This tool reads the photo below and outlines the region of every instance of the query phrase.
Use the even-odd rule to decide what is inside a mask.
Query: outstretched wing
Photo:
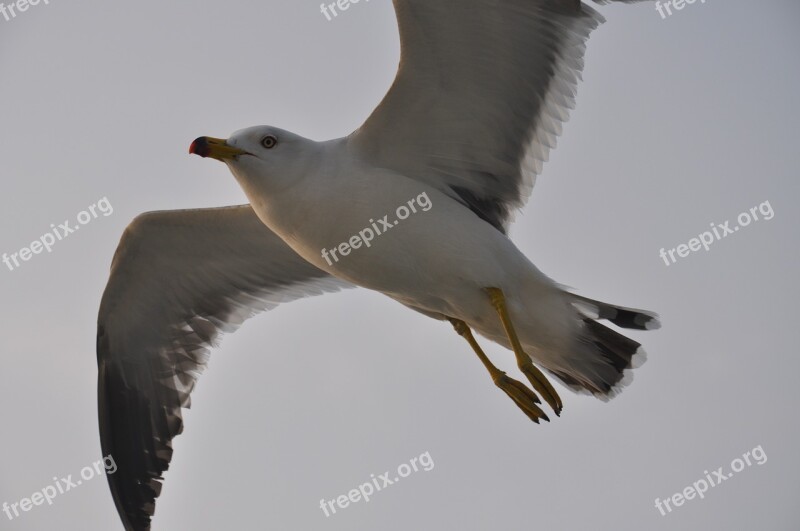
[[[586,41],[591,31],[604,20],[594,9],[576,0],[394,0],[401,40],[401,58],[398,74],[387,95],[361,128],[349,138],[355,151],[376,166],[388,168],[437,187],[469,208],[500,231],[505,232],[513,209],[523,206],[574,103],[577,85],[580,80]],[[627,3],[640,0],[620,0]]]
[[[249,205],[235,207],[146,213],[136,218],[125,231],[114,257],[110,277],[100,308],[97,339],[99,420],[103,456],[112,455],[119,469],[108,478],[115,504],[127,530],[148,530],[161,487],[162,473],[168,468],[172,453],[171,440],[182,431],[181,407],[190,407],[190,395],[209,358],[209,349],[221,332],[232,332],[248,317],[287,301],[352,286],[328,275],[300,257],[259,220]]]

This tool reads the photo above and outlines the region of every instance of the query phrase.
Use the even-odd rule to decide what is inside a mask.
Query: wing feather
[[[523,206],[574,104],[588,35],[604,20],[596,10],[576,0],[394,0],[401,38],[401,60],[395,81],[380,105],[350,139],[351,146],[362,157],[377,166],[391,169],[439,188],[504,233],[515,209]]]
[[[112,455],[119,469],[108,477],[113,499],[127,530],[148,530],[172,452],[172,439],[183,431],[181,409],[190,407],[190,394],[209,360],[209,352],[221,333],[231,332],[256,313],[295,299],[339,290],[350,285],[332,277],[301,258],[259,220],[249,205],[235,207],[147,213],[136,218],[127,228],[116,251],[99,314],[97,345],[99,422],[103,455]]]

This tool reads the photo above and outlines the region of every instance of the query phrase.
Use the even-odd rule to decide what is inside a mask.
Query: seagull
[[[393,0],[402,44],[398,74],[383,100],[360,128],[345,137],[319,143],[273,126],[249,127],[223,139],[202,136],[191,142],[190,153],[224,162],[247,196],[249,204],[229,207],[143,213],[125,229],[112,261],[110,277],[100,305],[97,336],[99,420],[102,452],[115,458],[119,470],[106,477],[125,530],[149,530],[172,451],[172,439],[183,431],[182,413],[218,339],[255,314],[296,299],[357,287],[375,290],[428,317],[450,323],[483,363],[493,382],[534,422],[549,421],[543,402],[558,416],[564,404],[545,372],[571,389],[606,400],[618,394],[644,356],[640,345],[600,321],[622,328],[645,330],[660,326],[655,313],[605,303],[572,293],[543,274],[506,236],[514,212],[524,205],[574,103],[588,36],[604,20],[597,10],[578,0]],[[488,359],[475,334],[510,349],[527,383],[512,378]],[[595,0],[600,4],[637,0]]]

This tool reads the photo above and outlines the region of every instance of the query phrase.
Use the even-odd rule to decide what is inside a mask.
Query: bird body
[[[246,156],[227,162],[260,219],[304,259],[333,276],[381,293],[435,318],[455,317],[465,322],[482,335],[506,347],[510,346],[501,324],[481,288],[489,285],[502,288],[521,341],[542,365],[558,367],[557,361],[572,347],[580,316],[565,293],[524,255],[509,238],[439,189],[395,172],[371,166],[348,149],[347,138],[319,143],[277,129],[258,127],[234,133],[228,144],[245,150],[270,132],[293,144],[286,157],[273,152],[267,175],[261,165]],[[335,260],[326,260],[321,253],[375,225],[380,230],[368,247],[362,246]],[[432,205],[401,220],[396,218],[396,210],[423,193]],[[296,156],[312,162],[297,167]],[[318,158],[327,161],[324,165],[313,164]],[[387,217],[382,227],[376,221]]]

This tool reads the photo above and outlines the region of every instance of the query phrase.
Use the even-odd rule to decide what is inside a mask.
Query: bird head
[[[308,173],[309,165],[318,159],[318,143],[285,130],[269,126],[256,126],[237,131],[227,139],[221,139],[203,136],[196,139],[190,145],[189,152],[198,156],[216,159],[226,164],[240,183],[258,183],[262,189],[279,189],[291,185]]]

